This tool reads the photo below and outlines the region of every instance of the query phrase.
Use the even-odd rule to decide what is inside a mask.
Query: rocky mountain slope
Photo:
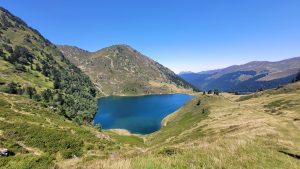
[[[215,70],[196,73],[184,73],[180,74],[180,78],[181,77],[198,88],[205,90],[209,90],[218,89],[224,91],[229,91],[252,92],[261,89],[265,89],[277,87],[291,82],[299,70],[300,68],[300,57],[296,57],[294,58],[288,59],[276,62],[258,61],[252,62],[242,65],[236,65],[232,66],[222,69]]]
[[[96,111],[96,90],[93,84],[88,77],[84,73],[62,55],[58,48],[46,39],[36,30],[30,27],[19,18],[13,15],[8,11],[3,8],[0,8],[0,87],[0,91],[12,94],[26,95],[30,98],[40,102],[44,102],[46,106],[50,107],[60,114],[69,119],[72,119],[80,123],[85,122],[91,122],[93,116]]]
[[[140,53],[129,46],[125,45],[114,45],[95,52],[88,52],[79,48],[70,46],[58,46],[62,52],[70,61],[76,65],[91,78],[96,86],[103,95],[135,95],[142,94],[165,93],[186,92],[190,92],[193,87],[179,77],[173,72],[167,68]]]

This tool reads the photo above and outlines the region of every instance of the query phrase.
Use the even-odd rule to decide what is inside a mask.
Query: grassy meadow
[[[299,156],[300,150],[300,83],[295,83],[284,87],[243,96],[222,93],[218,96],[214,95],[203,95],[199,93],[195,94],[195,98],[188,102],[178,110],[165,118],[162,122],[163,127],[159,131],[146,135],[133,135],[126,133],[105,130],[101,131],[91,126],[79,125],[64,118],[51,110],[51,108],[41,102],[36,102],[25,96],[0,93],[0,137],[1,141],[0,146],[8,148],[14,155],[6,158],[0,157],[0,168],[117,168],[124,169],[147,168],[151,169],[164,168],[255,168],[299,168],[300,164]]]
[[[290,168],[299,168],[300,164],[299,156],[300,152],[300,83],[295,83],[278,89],[269,90],[245,96],[240,96],[231,94],[223,93],[219,96],[196,94],[196,98],[187,103],[176,112],[166,117],[162,123],[165,126],[160,130],[154,133],[148,135],[142,136],[147,147],[143,148],[136,156],[121,158],[117,160],[107,159],[101,160],[95,159],[84,165],[84,168],[125,168],[172,169],[176,168],[180,169],[185,168]]]

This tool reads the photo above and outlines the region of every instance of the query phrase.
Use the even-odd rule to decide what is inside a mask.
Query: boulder
[[[0,156],[9,156],[9,152],[8,149],[2,148],[0,148]]]

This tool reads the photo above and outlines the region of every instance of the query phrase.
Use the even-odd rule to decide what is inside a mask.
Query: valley
[[[0,168],[11,169],[21,168],[28,169],[81,169],[141,169],[146,168],[155,169],[234,168],[280,168],[297,169],[300,165],[300,88],[299,57],[279,62],[252,62],[239,66],[234,66],[224,69],[198,73],[186,73],[179,76],[169,69],[127,45],[114,45],[92,52],[68,45],[54,45],[37,31],[5,9],[0,7],[0,158]],[[136,130],[135,125],[141,126],[151,124],[145,131]],[[113,109],[114,116],[111,124],[105,117],[110,116]],[[97,100],[103,98],[116,102],[102,102],[97,104]],[[220,87],[219,91],[205,92],[205,90],[213,90]],[[97,108],[101,118],[97,122]],[[250,92],[242,96],[239,92]],[[133,130],[132,134],[124,129]],[[134,121],[127,121],[129,116]],[[129,126],[122,127],[126,122]],[[204,89],[203,93],[198,89]],[[123,101],[118,103],[118,99]]]

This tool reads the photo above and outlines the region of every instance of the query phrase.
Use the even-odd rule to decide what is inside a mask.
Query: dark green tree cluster
[[[20,46],[16,46],[14,50],[12,51],[11,55],[7,58],[5,58],[6,60],[15,65],[17,70],[25,71],[26,69],[25,65],[29,65],[33,63],[33,57],[31,53],[29,52],[27,48]]]
[[[96,90],[93,84],[88,77],[84,74],[76,67],[67,60],[62,60],[68,64],[63,68],[59,65],[55,61],[52,56],[47,56],[48,59],[41,62],[42,64],[41,73],[48,77],[53,81],[53,85],[55,90],[55,95],[49,90],[45,90],[41,95],[43,99],[48,102],[54,102],[59,108],[60,113],[64,116],[69,119],[75,120],[79,124],[91,122],[96,111]]]
[[[14,94],[18,94],[22,95],[24,92],[24,90],[21,85],[17,83],[12,82],[8,84],[7,85],[6,89],[3,90],[7,93]]]
[[[20,46],[16,46],[13,52],[8,59],[9,62],[13,64],[19,64],[28,65],[32,63],[33,61],[33,57],[29,52],[27,49],[27,48]]]
[[[86,123],[90,123],[92,120],[97,107],[96,100],[96,90],[93,84],[87,76],[81,72],[81,71],[62,56],[59,56],[64,65],[59,64],[53,55],[42,51],[40,52],[44,55],[44,59],[40,59],[34,56],[26,47],[20,46],[16,46],[11,53],[5,49],[3,45],[0,51],[1,57],[14,65],[17,70],[26,70],[26,66],[30,66],[33,71],[35,66],[35,70],[48,77],[53,83],[54,89],[49,89],[39,92],[33,87],[26,85],[13,82],[6,84],[2,91],[12,94],[26,94],[31,99],[38,101],[42,101],[56,110],[62,115],[71,120],[73,120],[80,124]],[[4,57],[3,48],[7,51],[8,55]]]
[[[210,90],[206,93],[209,94],[219,95],[220,93],[221,92],[217,89],[213,89],[215,90]],[[205,93],[202,94],[205,95]]]
[[[215,89],[214,91],[214,95],[219,95],[219,93],[220,93],[218,89]]]

